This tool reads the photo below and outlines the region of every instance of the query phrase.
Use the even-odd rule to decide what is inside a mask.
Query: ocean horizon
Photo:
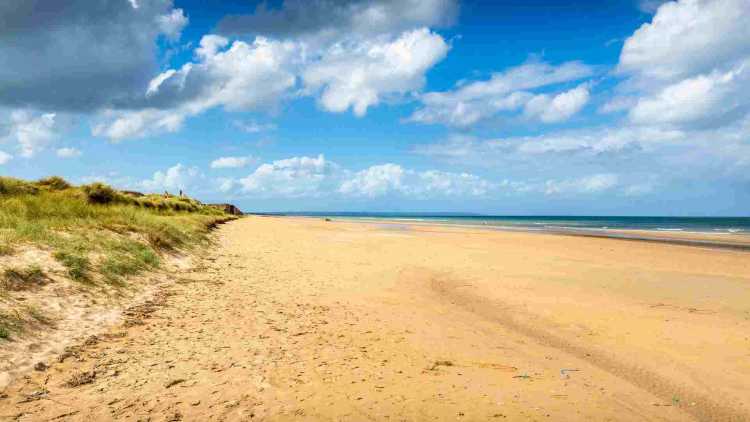
[[[397,221],[419,223],[476,226],[538,231],[555,230],[587,230],[598,231],[621,230],[638,230],[662,232],[686,232],[728,234],[750,234],[750,217],[682,217],[660,216],[556,216],[534,215],[523,216],[503,215],[492,215],[452,213],[382,212],[270,212],[268,213],[249,213],[260,215],[293,216],[344,219],[348,220]]]

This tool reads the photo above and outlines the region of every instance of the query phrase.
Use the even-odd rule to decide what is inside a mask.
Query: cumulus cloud
[[[52,144],[58,137],[59,126],[57,122],[55,113],[44,113],[40,114],[24,110],[16,110],[10,114],[7,132],[2,139],[5,143],[12,143],[16,144],[21,156],[27,158],[32,157]]]
[[[187,63],[178,69],[169,69],[151,79],[137,108],[130,110],[110,110],[103,114],[99,122],[93,126],[92,134],[116,141],[127,138],[134,138],[179,130],[186,119],[216,107],[221,107],[228,111],[255,111],[274,112],[283,100],[297,96],[298,80],[304,85],[303,95],[320,95],[320,103],[327,111],[342,112],[351,108],[358,117],[364,115],[369,107],[379,104],[383,100],[405,95],[421,88],[425,80],[425,73],[447,53],[448,47],[442,37],[425,28],[404,33],[395,38],[388,36],[354,42],[343,42],[312,52],[301,42],[275,40],[258,37],[250,43],[240,40],[231,41],[227,38],[215,35],[204,35],[195,51],[195,61]],[[270,125],[241,125],[243,130],[256,131],[271,129]]]
[[[169,69],[152,79],[143,102],[144,108],[133,111],[110,111],[104,116],[104,120],[93,128],[94,135],[107,137],[113,140],[137,137],[163,132],[173,132],[179,129],[187,117],[196,115],[214,107],[221,107],[233,111],[243,111],[273,108],[295,84],[296,78],[290,67],[297,46],[291,43],[285,43],[258,38],[251,43],[240,41],[231,42],[225,38],[213,35],[203,36],[196,52],[197,61],[185,64],[179,70]]]
[[[682,0],[661,5],[650,23],[645,23],[625,41],[620,57],[618,68],[623,72],[634,72],[658,79],[671,79],[690,76],[711,71],[719,64],[732,62],[745,58],[750,52],[750,27],[746,23],[750,16],[750,4],[745,0]]]
[[[171,0],[141,0],[136,8],[124,0],[100,0],[94,8],[89,0],[69,0],[63,8],[56,2],[17,0],[0,1],[0,55],[2,62],[0,69],[0,104],[13,107],[63,111],[91,111],[107,106],[113,107],[128,106],[133,98],[140,94],[157,68],[157,39],[163,35],[175,38],[186,21],[181,11],[173,8]]]
[[[415,111],[407,120],[427,124],[443,124],[456,127],[467,127],[502,112],[516,111],[525,107],[527,116],[549,122],[565,120],[577,112],[588,102],[589,96],[588,86],[584,84],[569,91],[552,94],[534,94],[532,90],[587,78],[593,75],[594,69],[580,62],[567,62],[556,66],[535,60],[493,75],[489,80],[462,83],[453,90],[442,92],[429,92],[421,96],[422,107]]]
[[[75,148],[69,147],[65,147],[57,149],[56,154],[58,157],[63,158],[74,158],[79,157],[83,154],[82,153],[81,151]]]
[[[211,162],[210,167],[213,169],[236,168],[241,168],[246,166],[256,161],[254,157],[249,156],[245,156],[239,157],[230,156],[228,157],[221,157]]]
[[[352,36],[368,37],[388,33],[396,33],[424,26],[433,27],[453,24],[458,12],[458,2],[453,0],[285,0],[279,9],[269,9],[265,3],[258,6],[252,15],[231,15],[226,17],[219,23],[218,28],[221,33],[233,35],[261,35],[282,38],[303,38],[310,42],[319,43]]]
[[[369,107],[378,104],[383,96],[406,93],[420,89],[425,83],[425,72],[445,57],[449,48],[441,36],[423,27],[422,29],[406,32],[393,41],[365,41],[352,45],[336,44],[325,52],[320,60],[308,66],[302,75],[306,87],[312,91],[321,90],[320,104],[327,110],[334,112],[343,112],[351,108],[357,116],[363,116]]]
[[[663,4],[657,10],[651,22],[644,24],[624,42],[617,71],[628,78],[619,88],[626,93],[626,97],[616,97],[615,110],[629,109],[628,117],[632,123],[651,125],[656,124],[671,125],[686,128],[720,126],[744,119],[750,109],[750,27],[746,23],[750,18],[750,3],[744,0],[682,0]]]
[[[506,179],[494,182],[468,172],[450,172],[435,170],[420,171],[406,168],[398,164],[390,163],[379,164],[357,171],[344,168],[320,156],[314,157],[295,157],[260,165],[253,173],[237,181],[221,179],[222,191],[229,192],[237,185],[243,194],[251,194],[255,198],[347,198],[358,199],[395,198],[415,200],[473,198],[489,198],[500,195],[530,194],[563,196],[589,195],[617,189],[620,194],[639,194],[638,189],[630,184],[621,183],[618,175],[611,173],[596,173],[576,178],[562,178],[518,180]]]
[[[568,119],[573,115],[580,111],[588,102],[590,97],[588,86],[584,84],[572,89],[553,96],[545,94],[537,95],[533,97],[526,103],[524,111],[526,116],[535,117],[545,123],[550,123],[563,121]]]
[[[325,159],[323,155],[315,157],[295,157],[262,164],[252,173],[246,177],[239,180],[242,191],[270,197],[316,197],[332,190],[332,186],[338,181],[340,169],[337,165]]]
[[[156,20],[161,33],[163,34],[171,40],[176,40],[180,38],[182,30],[188,23],[188,19],[185,15],[182,9],[174,9],[165,14],[157,16]]]
[[[343,182],[339,188],[339,192],[349,195],[374,197],[381,196],[393,191],[399,191],[403,189],[404,170],[401,166],[389,163],[380,165],[372,166],[355,174],[352,178]]]
[[[260,165],[255,171],[246,177],[238,180],[237,184],[243,193],[268,198],[308,198],[327,197],[350,198],[375,198],[393,196],[415,199],[484,196],[497,187],[493,184],[475,175],[467,173],[456,173],[433,170],[419,171],[408,169],[393,163],[378,164],[359,171],[352,171],[326,159],[322,154],[316,157],[294,157]],[[226,181],[227,190],[233,186]]]
[[[274,114],[285,100],[307,95],[317,96],[322,109],[333,112],[353,111],[358,117],[364,115],[370,107],[420,90],[424,84],[426,72],[446,56],[449,47],[442,37],[426,28],[451,23],[458,9],[456,0],[393,0],[313,1],[286,0],[277,11],[259,5],[254,15],[226,17],[219,26],[221,33],[239,37],[235,39],[215,34],[204,35],[194,53],[194,60],[176,68],[155,73],[156,42],[160,36],[175,42],[189,21],[183,10],[174,8],[171,0],[123,1],[107,0],[94,12],[75,2],[66,13],[47,22],[42,16],[39,22],[19,15],[20,23],[8,19],[6,24],[19,26],[18,32],[48,33],[50,38],[67,40],[66,46],[79,52],[45,80],[23,81],[24,75],[19,69],[0,69],[0,98],[21,84],[38,99],[26,101],[23,94],[8,95],[8,99],[41,108],[57,106],[62,110],[72,109],[101,112],[92,125],[92,135],[116,141],[179,131],[187,119],[214,108],[222,108],[227,111],[259,111]],[[56,50],[42,54],[44,63],[57,63],[54,56],[65,49],[58,45]],[[272,126],[252,124],[242,127],[251,132],[266,130]],[[32,30],[47,27],[40,24],[49,24],[63,32]],[[74,21],[90,22],[75,30]],[[41,60],[35,68],[47,71],[51,66],[41,66]],[[48,46],[58,42],[42,42],[36,44]],[[46,94],[54,100],[41,99]]]
[[[13,158],[12,155],[2,151],[0,151],[0,165],[3,165],[7,163]]]
[[[750,106],[750,59],[727,72],[714,71],[708,74],[685,79],[665,87],[654,94],[641,97],[630,111],[629,116],[634,123],[652,124],[656,123],[675,124],[722,125],[729,119],[736,119],[747,113]]]
[[[349,196],[374,198],[389,195],[402,195],[418,199],[422,198],[459,197],[484,196],[494,187],[491,183],[475,175],[467,173],[455,173],[431,170],[421,172],[405,169],[396,164],[389,163],[372,166],[356,173],[341,184],[338,191],[343,194]]]
[[[432,170],[416,173],[417,180],[414,187],[409,189],[419,197],[482,197],[486,195],[496,188],[494,184],[478,176],[466,172],[460,173],[455,173]]]
[[[138,186],[146,191],[157,192],[166,191],[187,190],[193,186],[202,176],[199,170],[195,167],[189,167],[179,163],[163,171],[156,171],[151,178],[140,182]]]

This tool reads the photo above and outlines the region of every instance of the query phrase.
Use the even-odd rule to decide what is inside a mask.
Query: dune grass
[[[24,290],[37,285],[43,284],[45,277],[43,270],[37,264],[33,264],[22,268],[6,268],[0,277],[0,286],[8,290]]]
[[[166,252],[188,248],[205,243],[210,228],[233,217],[216,208],[205,205],[194,199],[169,195],[143,195],[133,192],[122,192],[100,183],[77,187],[58,177],[52,177],[33,182],[0,176],[0,256],[11,256],[20,248],[31,246],[50,251],[55,259],[66,268],[70,279],[86,284],[106,283],[121,286],[127,278],[143,271],[159,267],[162,255]],[[17,324],[0,315],[0,338],[7,338]],[[26,275],[20,272],[7,275],[17,279]]]

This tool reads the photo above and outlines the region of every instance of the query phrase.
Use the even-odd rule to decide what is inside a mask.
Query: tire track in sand
[[[740,422],[750,420],[750,413],[733,406],[717,402],[706,395],[687,386],[679,384],[646,368],[627,362],[622,359],[576,342],[548,331],[538,325],[524,321],[531,318],[525,318],[522,312],[501,302],[471,293],[464,288],[467,284],[442,274],[432,273],[428,277],[429,288],[442,300],[469,311],[486,320],[499,324],[505,328],[527,337],[544,346],[560,350],[588,363],[659,397],[668,402],[672,401],[674,397],[679,397],[681,402],[692,404],[687,406],[680,406],[683,410],[700,420],[711,421],[735,421]]]

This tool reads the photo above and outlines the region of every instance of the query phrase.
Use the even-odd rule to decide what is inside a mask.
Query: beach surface
[[[224,225],[216,231],[216,245],[191,267],[176,271],[148,302],[125,311],[119,323],[85,338],[42,368],[15,379],[0,395],[0,420],[392,420],[492,420],[617,421],[750,420],[750,255],[749,251],[619,239],[432,226],[331,221],[308,218],[248,217]]]

